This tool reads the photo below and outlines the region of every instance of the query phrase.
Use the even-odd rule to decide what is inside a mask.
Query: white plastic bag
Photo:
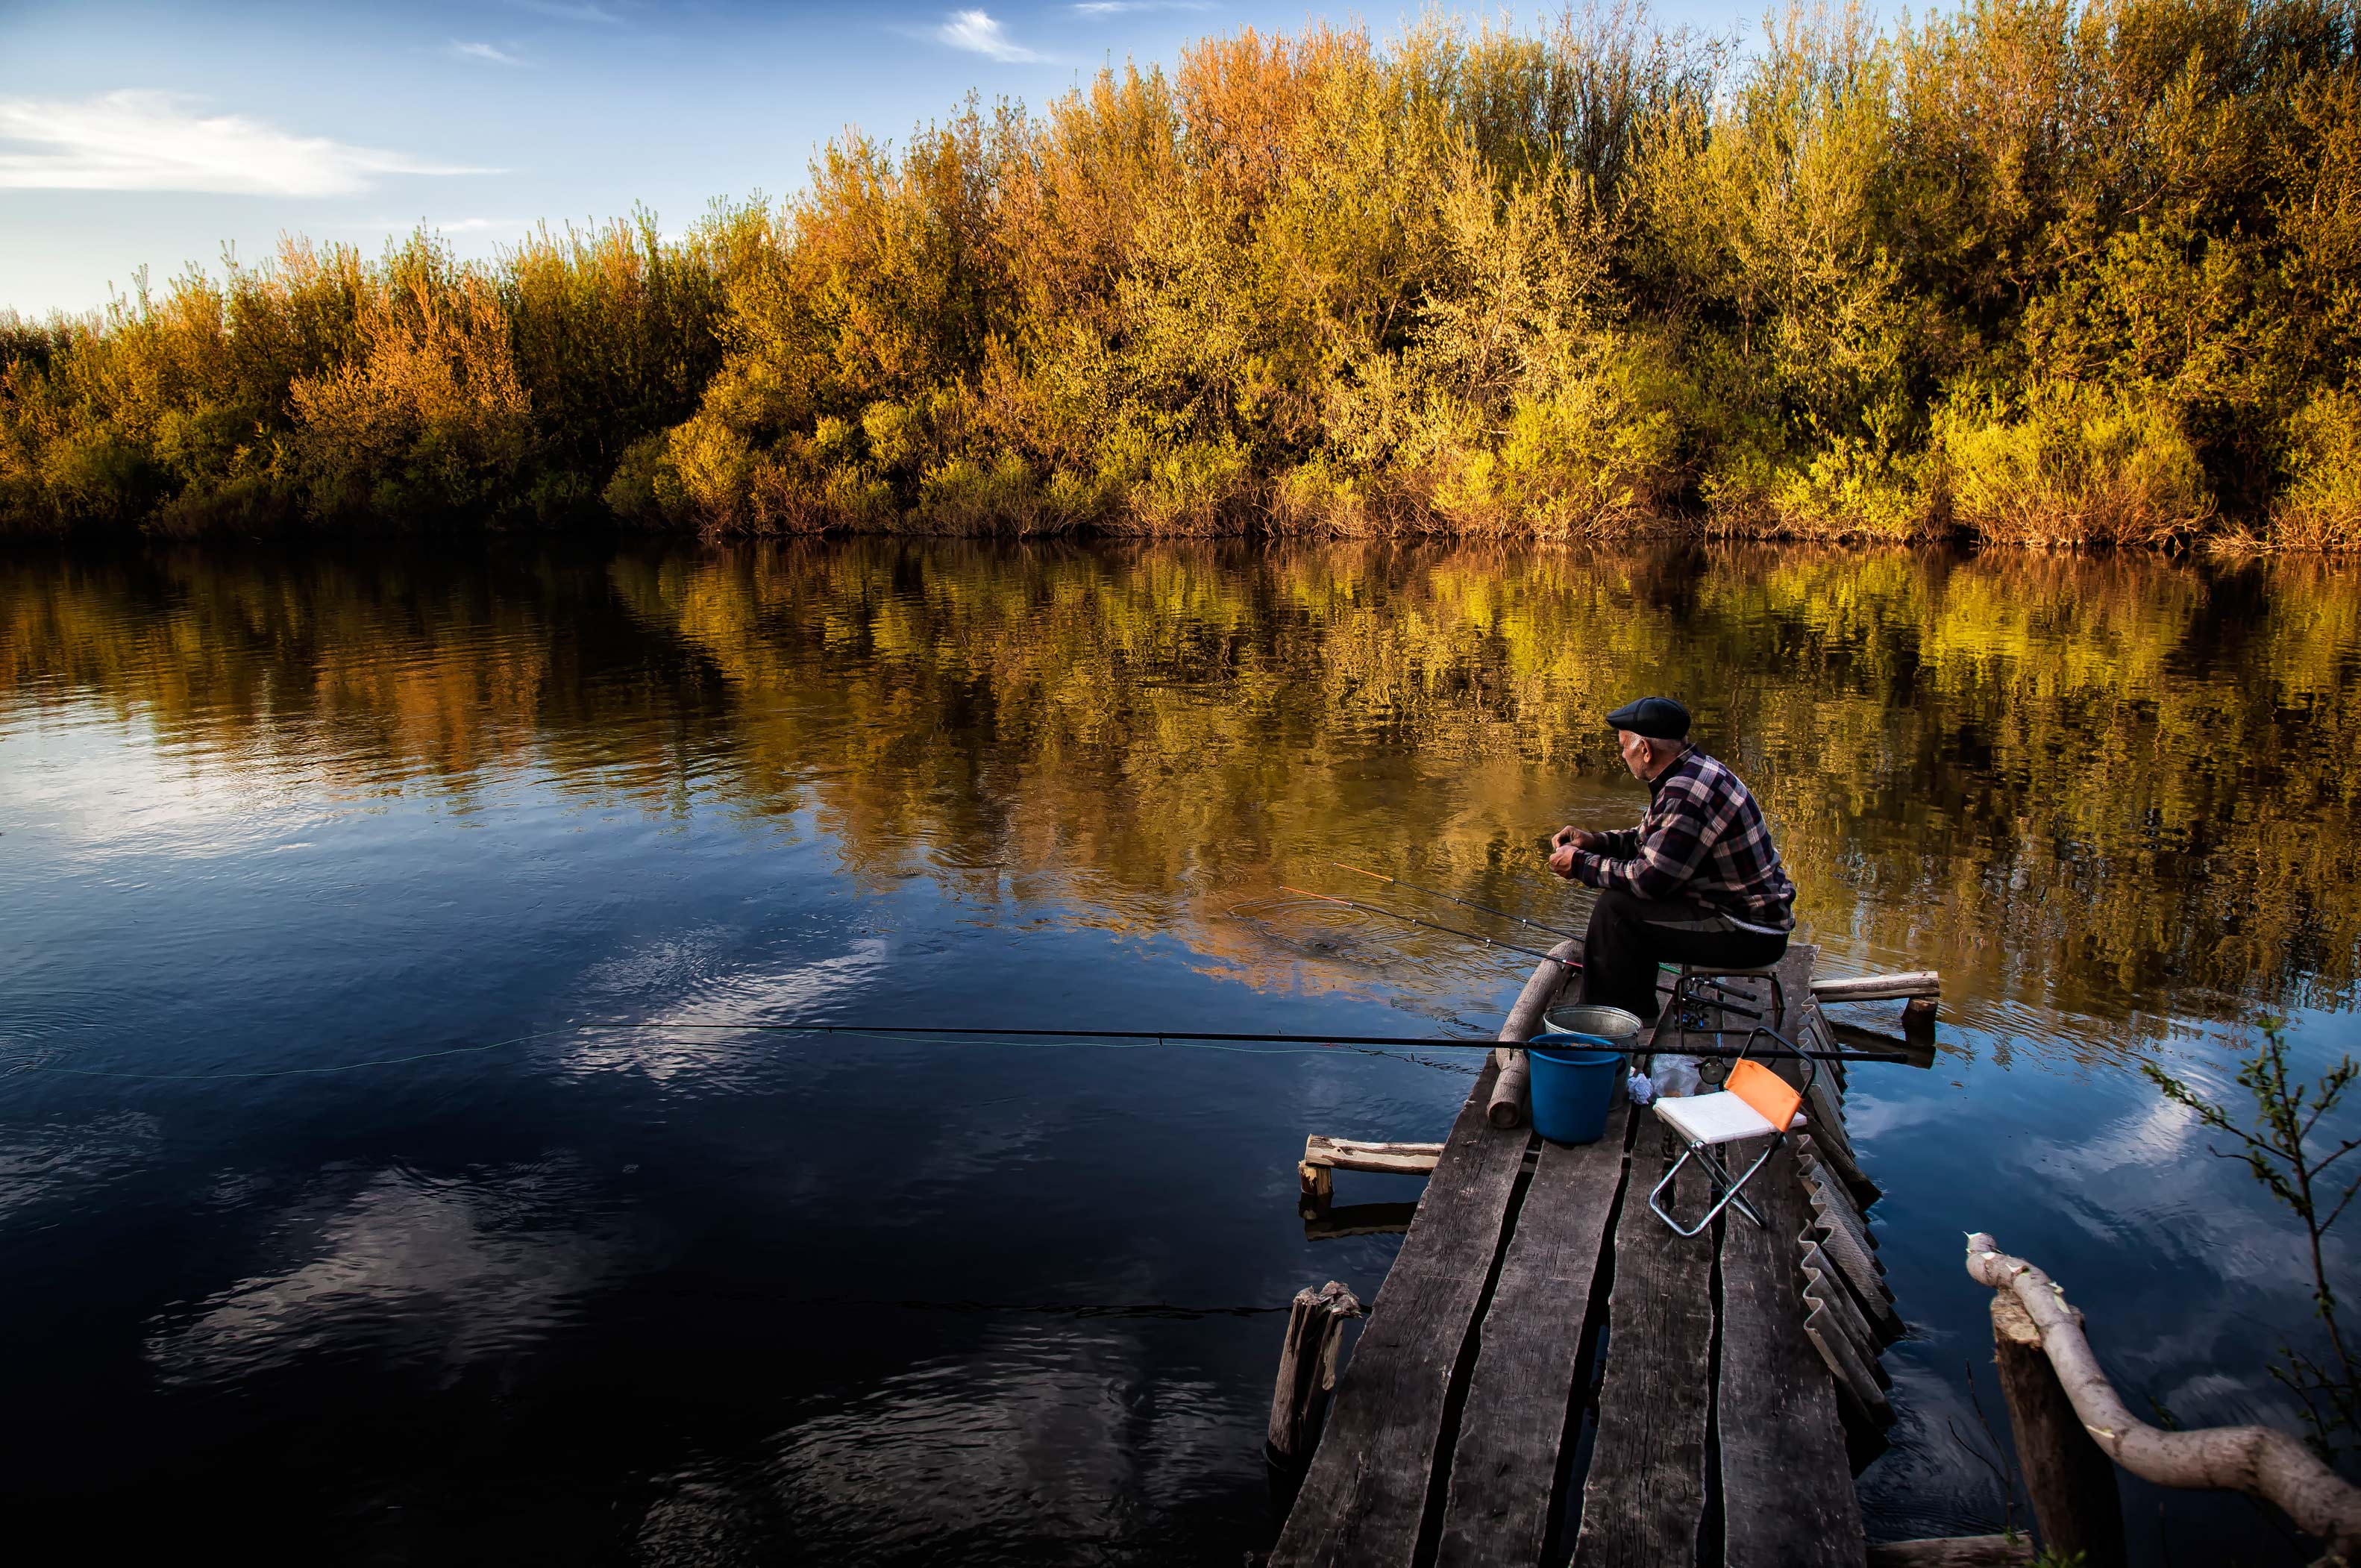
[[[1699,1058],[1693,1056],[1675,1054],[1661,1054],[1654,1057],[1651,1076],[1654,1096],[1677,1098],[1693,1096],[1700,1092],[1703,1087],[1699,1072]]]

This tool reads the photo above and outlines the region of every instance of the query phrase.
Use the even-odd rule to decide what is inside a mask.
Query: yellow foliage
[[[1941,470],[1953,516],[1982,538],[2045,547],[2089,543],[2161,545],[2193,532],[2209,519],[2213,507],[2194,452],[2170,412],[2155,401],[2098,389],[2057,384],[2046,387],[2014,416],[1990,406],[1953,405],[1938,419]]]
[[[822,149],[793,201],[721,209],[672,241],[645,212],[595,230],[539,231],[491,262],[462,265],[423,235],[374,260],[294,242],[265,267],[189,272],[84,321],[0,322],[0,530],[262,526],[273,521],[558,522],[589,512],[723,533],[840,528],[1566,537],[1685,523],[1714,533],[1918,540],[1956,530],[2026,543],[2172,543],[2203,534],[2296,546],[2350,539],[2351,484],[2327,414],[2361,349],[2361,49],[2351,0],[1982,0],[1882,31],[1857,3],[1790,6],[1749,51],[1661,32],[1638,5],[1608,0],[1526,30],[1429,16],[1391,38],[1325,25],[1202,39],[1166,71],[1112,65],[1039,111],[973,98],[896,143],[851,129]]]

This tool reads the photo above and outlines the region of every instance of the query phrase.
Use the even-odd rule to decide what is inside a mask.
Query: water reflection
[[[182,786],[141,785],[159,836],[187,828],[189,854],[234,850],[197,815],[206,778],[259,786],[299,768],[349,799],[419,779],[465,810],[515,769],[544,769],[558,788],[675,813],[700,796],[823,833],[847,872],[873,885],[917,872],[988,908],[1065,901],[1115,929],[1180,930],[1202,953],[1253,978],[1271,951],[1226,916],[1283,883],[1333,887],[1332,858],[1407,869],[1512,907],[1548,908],[1557,895],[1532,875],[1526,839],[1572,808],[1630,811],[1598,714],[1630,689],[1679,693],[1774,812],[1811,931],[1847,962],[1939,966],[1957,997],[2013,1006],[2004,1034],[2057,1050],[2089,1036],[2059,1015],[2122,1020],[2146,1036],[2171,1012],[2220,1017],[2242,996],[2317,1005],[2351,986],[2361,925],[2352,758],[2361,748],[2361,573],[2312,560],[2224,569],[2176,560],[1740,550],[1615,554],[1195,548],[1032,550],[876,541],[734,551],[228,558],[197,552],[65,562],[0,577],[5,700],[21,710],[89,696],[153,724]]]
[[[479,1556],[519,1538],[575,1558],[1204,1561],[1268,1542],[1257,1454],[1275,1332],[1268,1318],[1048,1320],[1005,1307],[933,1313],[879,1302],[1274,1304],[1326,1277],[1373,1295],[1395,1241],[1381,1223],[1308,1241],[1291,1199],[1304,1131],[1433,1138],[1466,1089],[1459,1064],[1344,1055],[984,1053],[670,1027],[813,1016],[1378,1030],[1488,1029],[1522,965],[1287,891],[1372,892],[1334,861],[1398,873],[1570,927],[1581,905],[1537,872],[1538,832],[1640,806],[1598,716],[1640,689],[1680,694],[1770,807],[1826,969],[1940,967],[1947,989],[1938,1069],[1855,1075],[1852,1132],[1888,1196],[1875,1218],[1914,1337],[1890,1354],[1904,1421],[1863,1489],[1878,1536],[1998,1529],[1990,1477],[1970,1453],[1987,1300],[1958,1267],[1957,1235],[1982,1226],[2067,1278],[2122,1387],[2191,1422],[2292,1418],[2262,1368],[2309,1312],[2294,1229],[2127,1065],[2147,1054],[2220,1097],[2254,1006],[2296,1010],[2307,1064],[2348,1046],[2361,921],[2352,757],[2361,751],[2361,569],[2330,565],[1736,549],[1502,554],[1480,550],[1032,547],[873,540],[734,550],[519,544],[12,555],[0,583],[0,1242],[17,1280],[0,1331],[44,1348],[0,1386],[26,1432],[0,1453],[38,1508],[159,1496],[159,1518],[203,1517],[236,1474],[297,1472],[280,1545],[313,1555]],[[2134,1494],[2192,1552],[2243,1539],[2246,1515]],[[1372,1177],[1367,1206],[1415,1195]]]
[[[516,1354],[543,1342],[599,1274],[613,1245],[577,1234],[588,1190],[563,1168],[478,1172],[464,1179],[430,1179],[410,1171],[331,1171],[310,1191],[290,1200],[238,1188],[216,1196],[237,1207],[266,1204],[273,1213],[272,1266],[166,1318],[151,1332],[146,1353],[165,1383],[236,1382],[286,1369],[308,1356],[441,1364],[434,1381],[447,1383],[474,1363]]]

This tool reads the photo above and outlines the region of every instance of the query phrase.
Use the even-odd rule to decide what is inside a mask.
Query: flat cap
[[[1687,709],[1678,701],[1663,696],[1648,696],[1634,700],[1607,715],[1610,728],[1653,739],[1684,740],[1690,729],[1691,718]]]

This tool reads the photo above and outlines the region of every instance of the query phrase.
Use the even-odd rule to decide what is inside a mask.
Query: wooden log
[[[1830,1003],[1906,998],[1933,998],[1940,995],[1940,976],[1938,971],[1916,971],[1906,973],[1815,980],[1810,989],[1814,998],[1823,1003]]]
[[[2044,1350],[2041,1332],[2012,1293],[1996,1291],[1991,1302],[1996,1362],[2016,1451],[2041,1543],[2051,1558],[2063,1562],[2081,1552],[2086,1568],[2124,1568],[2126,1546],[2114,1465],[2083,1428]]]
[[[1499,1069],[1487,1060],[1420,1200],[1416,1220],[1402,1244],[1337,1387],[1326,1429],[1272,1554],[1274,1568],[1302,1564],[1408,1565],[1415,1553],[1452,1378],[1470,1334],[1532,1135],[1493,1129],[1486,1116]]]
[[[2006,1534],[1870,1543],[1867,1550],[1867,1568],[2014,1568],[2035,1562],[2034,1545],[2027,1535]]]
[[[1862,1522],[1828,1364],[1804,1328],[1806,1310],[1796,1249],[1809,1215],[1791,1146],[1783,1141],[1746,1190],[1766,1223],[1759,1227],[1732,1213],[1724,1218],[1720,1245],[1721,1343],[1716,1417],[1724,1520],[1723,1562],[1731,1568],[1775,1564],[1860,1568],[1866,1551]],[[1817,1006],[1809,998],[1814,948],[1791,946],[1778,968],[1790,1032],[1797,1032]],[[1776,1063],[1791,1081],[1802,1079],[1802,1063]],[[1734,1169],[1744,1169],[1752,1151],[1733,1150]]]
[[[2081,1424],[2116,1464],[2155,1484],[2169,1486],[2243,1491],[2276,1505],[2305,1533],[2325,1541],[2333,1552],[2350,1561],[2361,1561],[2361,1492],[2327,1467],[2299,1441],[2279,1431],[2257,1425],[2166,1431],[2139,1420],[2125,1407],[2101,1368],[2062,1290],[2032,1263],[2001,1253],[1988,1233],[1968,1236],[1966,1265],[1971,1277],[1994,1290],[2011,1292],[2037,1329],[2045,1354]]]
[[[1359,1300],[1340,1282],[1331,1281],[1318,1290],[1307,1288],[1298,1292],[1291,1304],[1266,1436],[1271,1458],[1285,1467],[1299,1468],[1307,1463],[1335,1381],[1336,1363],[1345,1321],[1363,1315]]]
[[[1569,1146],[1543,1143],[1488,1310],[1454,1454],[1437,1563],[1443,1568],[1538,1563],[1542,1558],[1562,1442],[1573,1404],[1579,1358],[1589,1335],[1588,1311],[1609,1220],[1623,1177],[1628,1104],[1618,1102],[1597,1143]]]
[[[1615,1268],[1609,1310],[1609,1347],[1598,1402],[1598,1424],[1585,1485],[1574,1562],[1577,1568],[1675,1568],[1694,1563],[1704,1505],[1709,1385],[1699,1370],[1709,1365],[1716,1318],[1711,1285],[1713,1254],[1708,1237],[1679,1238],[1651,1212],[1645,1197],[1675,1157],[1670,1130],[1650,1116],[1636,1128],[1624,1201],[1615,1231]],[[1692,1161],[1670,1194],[1677,1212],[1697,1213],[1708,1200],[1706,1179]]]
[[[1560,992],[1570,971],[1568,961],[1579,956],[1582,943],[1570,938],[1550,949],[1551,958],[1537,964],[1506,1017],[1497,1038],[1506,1044],[1493,1054],[1499,1070],[1487,1113],[1493,1126],[1511,1130],[1525,1122],[1529,1077],[1524,1052],[1507,1048],[1530,1038],[1541,1026],[1543,1014]]]
[[[1914,998],[1905,1003],[1903,1017],[1905,1038],[1915,1043],[1921,1042],[1931,1047],[1938,1014],[1938,1003],[1931,998]]]
[[[1301,1164],[1332,1169],[1422,1175],[1432,1172],[1445,1146],[1439,1143],[1382,1142],[1334,1138],[1313,1134],[1308,1136]]]
[[[1306,1217],[1325,1212],[1333,1200],[1333,1170],[1328,1167],[1299,1162],[1300,1192],[1299,1212]]]

